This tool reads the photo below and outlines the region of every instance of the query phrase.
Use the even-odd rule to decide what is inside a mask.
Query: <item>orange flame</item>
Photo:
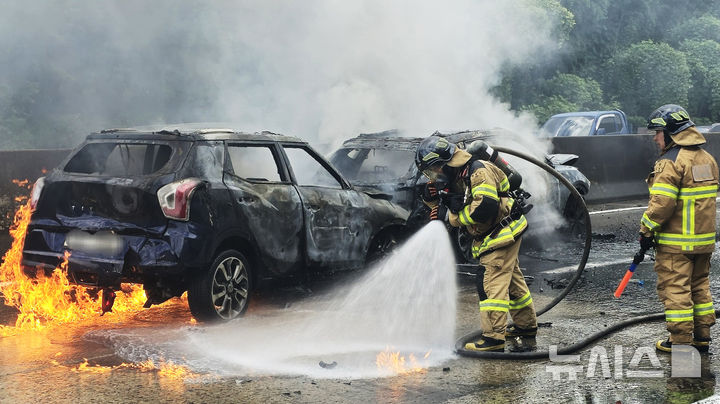
[[[30,187],[32,186],[28,184],[31,182],[27,179],[22,180],[14,179],[11,181],[18,186],[21,187]]]
[[[168,378],[177,379],[182,379],[192,375],[192,371],[186,366],[174,364],[172,361],[166,362],[161,360],[156,363],[150,359],[142,362],[134,363],[124,363],[114,366],[105,366],[97,364],[91,366],[86,358],[84,361],[71,369],[73,372],[98,373],[100,374],[122,369],[131,369],[143,372],[156,372],[160,375]],[[55,360],[52,360],[51,363],[57,366],[64,366]]]
[[[69,253],[65,252],[62,263],[49,275],[45,275],[44,271],[39,270],[34,278],[29,277],[24,273],[21,261],[25,235],[31,214],[30,204],[26,203],[16,211],[10,233],[13,239],[12,247],[6,253],[0,266],[0,294],[4,299],[4,304],[15,307],[20,311],[14,327],[0,326],[0,335],[13,334],[19,330],[43,329],[51,325],[73,322],[96,316],[101,312],[101,304],[98,297],[93,295],[87,288],[77,285],[71,285],[66,275]],[[113,309],[113,313],[127,313],[139,311],[145,300],[145,294],[140,285],[124,285],[122,294],[118,294]],[[24,185],[24,181],[18,181],[19,185]]]
[[[393,352],[390,347],[387,347],[385,351],[379,353],[376,358],[377,369],[386,371],[389,370],[396,374],[420,373],[425,371],[425,367],[420,364],[413,354],[409,354],[407,359],[399,352]],[[428,351],[424,356],[423,359],[427,359],[432,351]]]

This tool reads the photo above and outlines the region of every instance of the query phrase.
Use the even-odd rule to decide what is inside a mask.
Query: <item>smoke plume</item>
[[[536,126],[531,116],[517,115],[490,95],[488,90],[499,83],[501,68],[548,55],[553,48],[552,21],[530,0],[464,0],[437,2],[427,0],[303,1],[207,1],[185,0],[76,2],[43,0],[31,2],[7,1],[0,16],[0,148],[73,146],[89,132],[104,128],[180,122],[232,121],[245,130],[270,130],[295,135],[320,144],[334,145],[359,133],[398,127],[422,137],[435,130],[474,129],[499,126],[527,134]]]

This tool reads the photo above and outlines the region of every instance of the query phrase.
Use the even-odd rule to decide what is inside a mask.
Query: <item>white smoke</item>
[[[459,0],[447,3],[424,0],[381,1],[377,0],[354,1],[310,0],[301,2],[248,0],[207,2],[186,0],[77,2],[48,0],[31,2],[10,1],[3,4],[0,27],[0,117],[26,96],[34,100],[28,122],[46,119],[61,130],[77,132],[76,142],[89,131],[109,127],[188,121],[232,121],[249,130],[268,129],[302,137],[312,142],[334,144],[362,132],[399,128],[424,137],[436,129],[475,129],[499,126],[527,134],[536,124],[527,114],[519,117],[491,96],[488,90],[499,83],[501,68],[548,55],[553,43],[550,33],[553,22],[528,0]],[[6,144],[14,136],[0,120],[0,144]]]

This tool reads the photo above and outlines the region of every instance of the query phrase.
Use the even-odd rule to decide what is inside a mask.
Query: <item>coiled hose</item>
[[[583,253],[576,272],[562,292],[547,305],[536,311],[536,315],[539,316],[548,311],[565,298],[579,280],[586,265],[590,250],[592,235],[590,218],[589,213],[582,197],[572,184],[568,180],[547,164],[529,155],[502,147],[493,146],[494,150],[512,155],[532,163],[541,168],[553,176],[566,186],[574,197],[578,200],[583,210],[586,226],[585,243]],[[477,330],[460,338],[456,343],[455,350],[460,356],[489,359],[524,360],[549,358],[549,351],[523,352],[495,352],[473,351],[464,349],[465,344],[479,338],[483,330]],[[557,350],[558,355],[568,354],[580,350],[595,341],[623,328],[640,323],[665,319],[665,313],[658,313],[634,317],[614,324],[571,345]],[[720,315],[720,310],[715,310],[716,315]]]

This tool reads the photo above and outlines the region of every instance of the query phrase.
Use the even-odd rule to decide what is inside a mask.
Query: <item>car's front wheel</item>
[[[564,230],[565,234],[577,237],[583,235],[586,229],[587,224],[586,217],[586,209],[583,205],[583,202],[573,194],[570,194],[567,200],[563,211],[563,215],[565,222]],[[583,197],[587,192],[582,186],[576,186],[576,188]]]
[[[226,250],[217,256],[208,271],[202,274],[191,283],[188,288],[188,301],[191,313],[199,321],[225,321],[234,319],[243,315],[247,309],[252,289],[252,280],[249,262],[242,253],[235,250]]]
[[[399,244],[400,243],[398,235],[394,232],[388,230],[381,233],[370,243],[367,255],[366,256],[366,266],[372,266],[390,255]]]

